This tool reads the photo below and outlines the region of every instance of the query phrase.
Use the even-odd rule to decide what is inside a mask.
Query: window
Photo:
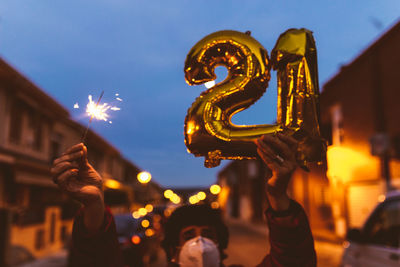
[[[50,227],[50,243],[54,243],[55,241],[55,230],[56,218],[56,214],[54,213],[51,214]]]
[[[35,116],[33,128],[34,135],[33,148],[38,151],[40,151],[42,148],[42,141],[43,133],[42,135],[43,130],[43,126],[42,119],[40,116]]]
[[[321,134],[323,138],[327,141],[328,145],[328,146],[332,145],[332,122],[330,121],[322,123],[321,122],[320,128]]]
[[[67,241],[68,234],[67,229],[67,227],[65,226],[61,226],[60,233],[60,240],[64,242]]]
[[[114,159],[113,157],[109,157],[106,163],[107,165],[107,170],[106,170],[109,174],[113,174],[113,167]]]
[[[61,134],[57,133],[56,133],[52,135],[50,147],[50,158],[51,162],[61,155],[61,145],[63,140],[63,136]]]
[[[336,146],[340,146],[343,141],[344,137],[343,125],[343,121],[342,110],[340,105],[336,105],[331,108],[332,128],[332,144]]]
[[[42,147],[42,129],[43,127],[41,115],[37,113],[34,109],[30,108],[28,108],[29,126],[29,145],[35,150],[40,151]]]
[[[35,240],[35,248],[36,250],[40,250],[40,249],[44,248],[45,244],[44,235],[45,233],[43,229],[39,229],[36,231]]]
[[[20,144],[21,140],[22,132],[22,128],[23,110],[22,103],[19,101],[15,100],[12,105],[11,107],[10,114],[10,121],[9,140],[10,142],[16,144]]]
[[[370,219],[367,223],[365,229],[366,238],[369,242],[373,244],[391,247],[398,248],[400,239],[400,199],[396,199],[398,200],[393,200],[386,203],[373,214]]]
[[[251,160],[247,161],[248,173],[249,178],[253,178],[257,177],[258,173],[258,167],[256,161],[249,161]]]

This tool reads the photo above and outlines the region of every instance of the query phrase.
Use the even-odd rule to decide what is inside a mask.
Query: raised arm
[[[69,260],[69,266],[118,267],[122,266],[122,259],[119,247],[115,225],[113,217],[109,209],[105,208],[102,186],[102,178],[97,172],[89,163],[87,159],[87,148],[82,144],[77,144],[66,151],[60,157],[55,160],[51,170],[53,175],[54,182],[58,185],[61,190],[83,204],[83,208],[78,213],[75,217],[72,234],[72,245]]]
[[[267,178],[266,192],[269,204],[266,214],[269,228],[270,252],[258,266],[281,266],[312,267],[316,266],[316,257],[313,238],[311,232],[307,217],[302,207],[296,202],[288,197],[287,188],[293,173],[297,167],[296,156],[295,158],[298,143],[294,138],[280,134],[274,136],[264,136],[256,140],[259,155],[270,170],[270,174]]]

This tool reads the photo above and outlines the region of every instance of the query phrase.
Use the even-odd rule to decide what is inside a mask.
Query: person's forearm
[[[100,228],[103,222],[104,218],[104,212],[105,208],[104,203],[104,198],[102,194],[99,194],[99,197],[95,200],[91,201],[91,202],[84,205],[84,224],[90,235],[91,234],[95,234]]]
[[[290,200],[288,196],[286,191],[287,189],[287,185],[286,181],[289,181],[290,179],[291,174],[288,174],[288,178],[283,176],[276,179],[279,181],[284,181],[281,184],[277,183],[273,186],[269,185],[267,185],[267,192],[266,190],[268,201],[269,203],[271,208],[276,211],[281,211],[286,210],[289,208]]]
[[[283,211],[288,209],[290,204],[290,200],[287,194],[286,193],[278,195],[272,194],[271,193],[267,191],[267,195],[270,206],[273,210],[278,211]]]

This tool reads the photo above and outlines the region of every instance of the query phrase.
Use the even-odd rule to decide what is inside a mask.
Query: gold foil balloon
[[[314,139],[319,140],[318,115],[318,88],[315,47],[310,31],[303,30],[290,30],[281,35],[273,51],[273,67],[278,70],[278,123],[273,125],[235,125],[230,121],[233,115],[249,107],[261,97],[267,88],[270,77],[270,63],[266,49],[248,34],[235,31],[221,31],[208,35],[197,43],[188,54],[185,64],[185,79],[189,85],[196,85],[215,80],[214,68],[218,66],[225,66],[228,70],[227,78],[204,92],[197,98],[188,111],[185,121],[185,143],[189,151],[196,156],[205,156],[205,167],[217,167],[222,159],[250,159],[258,157],[257,150],[253,140],[265,134],[273,134],[278,131],[283,131],[288,134],[292,134],[301,141],[301,152],[298,157],[302,162],[316,159],[310,157],[308,150],[313,151],[315,146]],[[305,118],[312,115],[311,119]],[[313,60],[312,64],[307,60]]]
[[[197,156],[206,156],[205,167],[213,167],[219,164],[220,159],[234,159],[253,158],[257,154],[255,145],[250,142],[262,134],[275,132],[279,126],[274,125],[239,126],[231,124],[231,117],[236,113],[249,107],[260,98],[265,91],[270,77],[270,68],[268,54],[261,44],[249,35],[234,31],[220,31],[207,36],[196,44],[188,54],[185,65],[185,78],[190,85],[201,84],[215,79],[214,68],[220,65],[225,66],[228,70],[228,77],[222,82],[202,93],[191,106],[185,120],[185,142],[189,151]]]
[[[319,87],[318,78],[317,55],[315,41],[311,31],[304,29],[290,29],[280,35],[274,48],[271,53],[271,60],[273,67],[277,72],[278,83],[277,90],[278,99],[277,108],[277,123],[283,127],[284,131],[288,134],[292,134],[299,142],[299,146],[298,161],[304,166],[309,162],[320,162],[325,159],[326,149],[326,142],[320,137],[319,120]]]

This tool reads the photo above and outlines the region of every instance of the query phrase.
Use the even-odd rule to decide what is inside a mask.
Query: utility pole
[[[387,192],[392,189],[391,183],[390,162],[390,138],[387,132],[386,119],[382,82],[382,69],[380,65],[379,48],[380,47],[376,47],[372,55],[372,82],[373,80],[372,89],[372,93],[374,101],[375,120],[374,122],[376,134],[371,138],[372,151],[374,155],[374,144],[373,140],[376,138],[380,147],[375,155],[379,155],[381,164],[380,163],[381,173],[382,177],[385,179]]]

